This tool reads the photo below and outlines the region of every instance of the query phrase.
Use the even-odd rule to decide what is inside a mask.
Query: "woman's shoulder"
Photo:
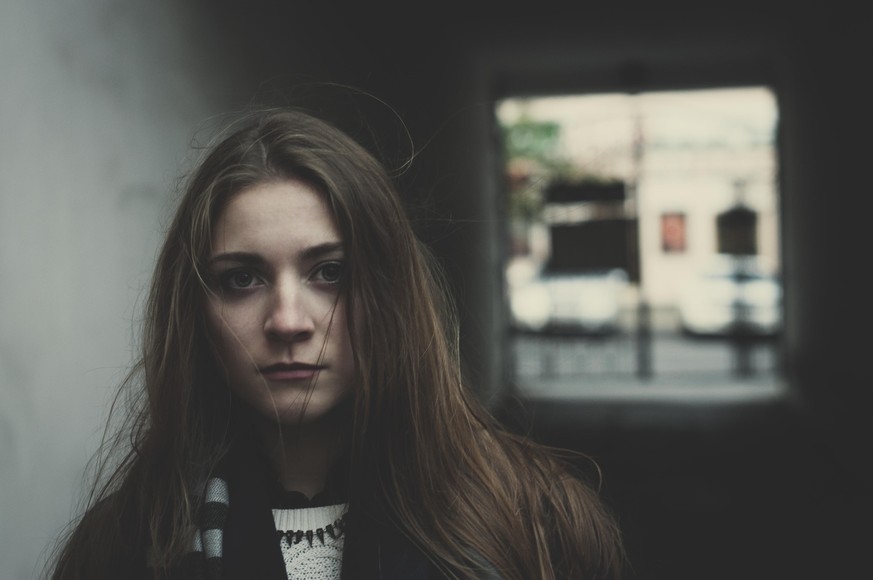
[[[142,526],[138,524],[130,506],[117,494],[111,494],[91,504],[76,522],[72,523],[67,533],[62,539],[50,576],[54,580],[73,578],[126,578],[137,579],[146,577],[146,548]]]
[[[519,517],[532,538],[537,538],[536,546],[530,548],[549,560],[557,578],[619,578],[625,561],[623,542],[615,513],[601,494],[602,475],[599,467],[594,460],[584,455],[548,446],[526,437],[507,432],[499,438],[507,458],[503,477],[505,482],[512,482],[516,490],[514,495]]]

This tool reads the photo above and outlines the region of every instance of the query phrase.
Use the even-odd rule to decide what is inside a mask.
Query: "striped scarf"
[[[227,522],[230,503],[229,488],[227,481],[219,477],[213,477],[207,482],[200,514],[199,529],[194,530],[191,552],[186,556],[186,567],[191,580],[219,580],[224,577],[222,564],[224,531]]]

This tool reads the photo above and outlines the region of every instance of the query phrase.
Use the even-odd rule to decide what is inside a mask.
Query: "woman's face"
[[[207,302],[207,319],[217,346],[219,362],[227,369],[231,388],[266,419],[284,424],[313,423],[338,406],[351,392],[355,374],[343,295],[344,255],[343,242],[322,194],[302,181],[292,180],[257,185],[233,196],[217,220],[208,269],[214,294]]]

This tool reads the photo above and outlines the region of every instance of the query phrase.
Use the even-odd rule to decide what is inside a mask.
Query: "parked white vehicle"
[[[536,332],[608,333],[618,330],[622,301],[628,282],[627,272],[619,269],[570,273],[543,273],[526,282],[510,286],[510,302],[513,324],[517,329]]]
[[[781,283],[775,275],[761,271],[754,257],[719,256],[705,269],[699,272],[683,285],[678,304],[680,323],[684,331],[691,334],[725,336],[739,329],[753,335],[768,336],[778,334],[782,324],[782,294]]]

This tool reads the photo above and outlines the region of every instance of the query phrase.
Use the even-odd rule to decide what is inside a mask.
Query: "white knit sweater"
[[[289,580],[340,580],[342,556],[344,542],[343,519],[348,508],[346,503],[327,506],[295,509],[272,509],[275,522]]]

